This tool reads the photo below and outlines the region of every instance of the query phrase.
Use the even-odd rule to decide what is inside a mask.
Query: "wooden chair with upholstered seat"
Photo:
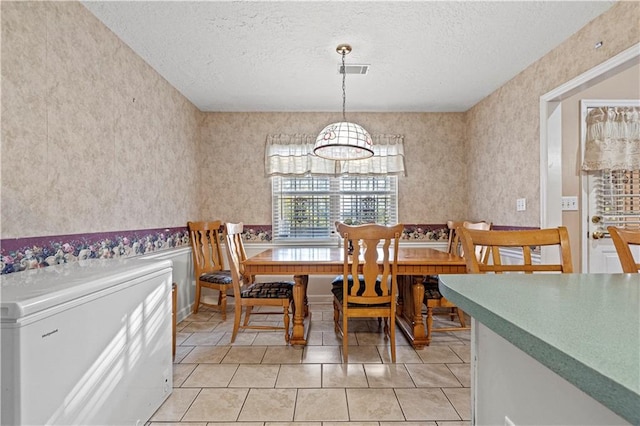
[[[631,230],[612,226],[607,227],[617,252],[622,268],[623,272],[628,273],[636,273],[640,272],[640,257],[637,261],[633,255],[631,248],[633,246],[640,248],[640,229]]]
[[[348,362],[348,323],[350,318],[373,318],[384,319],[384,327],[385,339],[389,339],[390,343],[392,363],[396,361],[395,339],[395,323],[397,295],[397,260],[398,244],[404,228],[402,224],[391,226],[368,224],[351,226],[338,222],[335,227],[343,240],[344,256],[343,274],[337,277],[332,283],[335,331],[342,335],[343,358],[345,363]],[[352,242],[353,252],[349,253],[350,239]]]
[[[246,256],[242,238],[243,223],[226,223],[226,242],[229,267],[231,272],[235,303],[234,323],[231,344],[235,341],[239,329],[284,330],[285,342],[289,342],[289,330],[290,318],[289,309],[292,305],[294,282],[287,281],[279,282],[264,282],[252,283],[250,278],[244,276],[244,267],[242,263]],[[283,315],[283,326],[262,324],[250,324],[251,314],[256,315],[270,315],[279,314]],[[253,307],[282,307],[281,312],[259,310],[253,313]],[[244,321],[241,325],[243,307],[245,312]]]
[[[573,270],[568,232],[566,227],[561,226],[556,228],[533,230],[511,230],[507,231],[491,230],[476,230],[463,227],[459,229],[463,248],[467,253],[472,252],[479,246],[486,247],[489,251],[489,257],[487,262],[479,261],[476,256],[465,256],[468,273],[492,273],[517,272],[530,274],[536,272],[552,272],[571,273]],[[559,253],[559,262],[541,263],[532,263],[532,251],[534,247],[557,246]],[[512,256],[514,262],[504,262],[501,253],[501,249],[507,249],[516,250],[517,256]]]
[[[425,291],[424,300],[424,304],[426,308],[426,325],[427,341],[431,342],[431,336],[433,331],[443,332],[469,330],[470,328],[466,323],[464,312],[440,294],[438,283],[438,275],[430,275],[424,277],[424,285]],[[458,228],[462,227],[466,227],[470,229],[482,229],[487,230],[491,229],[491,224],[483,221],[479,222],[461,221],[448,221],[447,226],[449,231],[448,246],[447,251],[452,254],[459,256],[463,255]],[[450,315],[450,320],[454,321],[457,316],[460,326],[440,327],[434,328],[433,323],[433,315],[444,315]],[[485,256],[486,251],[479,246],[476,251],[476,256],[482,260]],[[442,312],[442,308],[447,308],[447,312]]]
[[[195,294],[195,301],[193,309],[194,314],[198,313],[199,307],[201,305],[220,310],[222,319],[226,321],[227,294],[232,290],[232,282],[230,270],[223,270],[223,260],[220,242],[220,236],[221,220],[214,221],[188,222],[189,233],[192,250],[196,289]],[[217,304],[202,301],[202,288],[208,288],[219,291]]]

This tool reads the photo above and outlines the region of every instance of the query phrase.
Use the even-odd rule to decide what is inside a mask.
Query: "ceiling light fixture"
[[[346,44],[341,44],[335,49],[342,57],[342,91],[343,95],[342,110],[342,117],[343,121],[330,124],[321,131],[316,140],[314,147],[314,154],[320,157],[332,160],[355,160],[373,157],[372,140],[368,132],[361,126],[355,123],[347,122],[345,115],[346,98],[345,79],[346,75],[345,58],[346,54],[350,53],[352,49],[350,45]]]

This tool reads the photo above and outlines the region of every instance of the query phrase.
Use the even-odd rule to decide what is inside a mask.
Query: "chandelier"
[[[345,60],[345,56],[353,50],[349,44],[342,44],[337,46],[336,51],[342,56],[342,65],[341,69],[342,77],[342,121],[333,123],[327,126],[319,133],[314,146],[314,154],[320,157],[331,160],[355,160],[373,157],[372,140],[369,134],[363,127],[358,124],[347,121],[345,116],[346,96],[346,90],[345,79],[346,75]]]

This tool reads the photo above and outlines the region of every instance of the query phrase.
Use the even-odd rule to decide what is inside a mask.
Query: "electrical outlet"
[[[518,198],[516,201],[516,211],[526,211],[526,199],[524,198]]]
[[[578,197],[576,196],[563,196],[562,199],[562,210],[565,211],[577,211],[578,209]]]

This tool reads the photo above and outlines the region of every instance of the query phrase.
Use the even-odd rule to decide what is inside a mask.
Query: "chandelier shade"
[[[348,122],[345,116],[346,94],[345,78],[346,74],[345,61],[345,55],[351,52],[351,46],[347,44],[341,44],[335,49],[342,57],[342,66],[340,70],[342,74],[342,92],[343,96],[342,107],[342,115],[343,121],[330,124],[323,129],[319,134],[316,140],[313,151],[316,156],[329,160],[344,161],[365,159],[373,156],[372,141],[370,134],[361,126],[355,123]]]
[[[314,148],[314,154],[326,159],[335,160],[355,160],[367,158],[373,156],[372,141],[371,137],[367,131],[361,126],[355,123],[347,122],[337,122],[328,125],[321,131],[316,140]]]

